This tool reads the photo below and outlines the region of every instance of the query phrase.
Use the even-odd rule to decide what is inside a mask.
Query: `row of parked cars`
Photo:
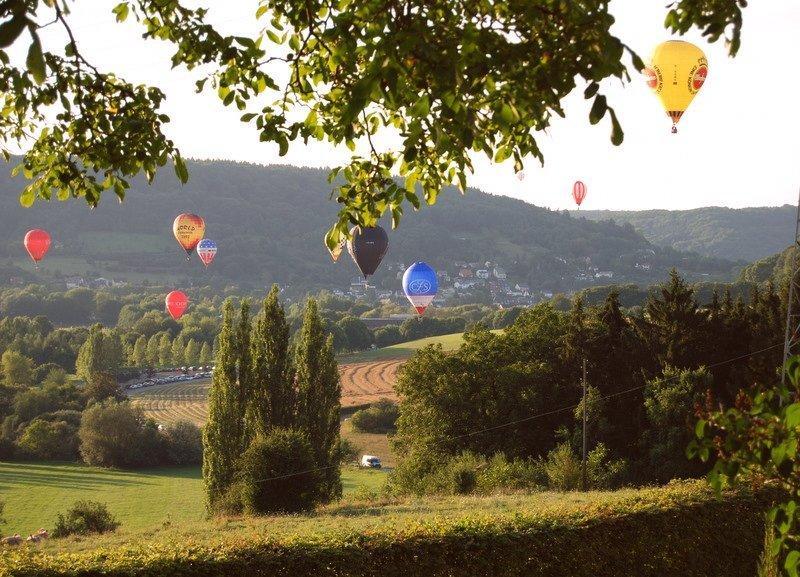
[[[161,377],[150,377],[142,381],[133,383],[126,386],[126,389],[132,390],[157,385],[179,382],[188,381],[205,378],[210,378],[213,374],[213,367],[209,366],[201,367],[182,367],[171,371],[179,371],[179,374],[172,374]]]

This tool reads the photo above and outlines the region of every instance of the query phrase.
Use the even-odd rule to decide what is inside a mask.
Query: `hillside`
[[[760,207],[737,209],[721,207],[707,207],[690,210],[673,211],[663,210],[628,211],[573,211],[573,217],[579,216],[595,221],[610,220],[620,224],[630,224],[651,242],[657,245],[730,260],[751,262],[781,251],[792,242],[795,225],[796,207],[788,205],[777,207]]]
[[[327,171],[281,166],[260,166],[229,162],[197,161],[189,163],[191,178],[182,188],[171,173],[163,172],[151,188],[137,181],[122,205],[109,196],[92,212],[82,201],[38,203],[31,209],[20,208],[17,197],[24,180],[9,178],[5,169],[0,176],[0,259],[6,259],[3,276],[81,275],[161,282],[171,278],[183,282],[225,285],[232,283],[254,288],[277,282],[303,289],[346,287],[358,271],[346,255],[334,266],[321,241],[336,212],[336,204],[329,200],[330,185],[326,181]],[[594,271],[612,271],[615,281],[647,284],[664,279],[669,268],[676,266],[690,277],[703,275],[721,278],[732,277],[732,262],[704,258],[654,246],[635,230],[609,222],[594,222],[527,204],[521,201],[471,190],[461,198],[455,190],[446,190],[437,206],[407,213],[400,229],[390,233],[390,249],[385,262],[373,280],[380,286],[396,288],[397,265],[423,259],[455,275],[458,261],[491,262],[508,270],[508,282],[528,283],[532,290],[572,290],[600,282]],[[172,219],[180,212],[196,212],[206,218],[208,236],[219,243],[218,259],[207,272],[196,260],[188,264],[171,235]],[[19,246],[26,230],[35,226],[51,231],[55,244],[38,274]],[[25,273],[12,269],[11,264],[22,267]]]

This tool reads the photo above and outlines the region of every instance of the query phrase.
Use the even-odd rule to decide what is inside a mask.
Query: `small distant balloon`
[[[202,239],[197,245],[196,249],[198,256],[206,268],[212,263],[217,253],[217,245],[212,239]]]
[[[183,213],[176,217],[173,224],[173,232],[176,239],[181,246],[187,253],[187,260],[189,260],[191,254],[205,234],[205,224],[203,218],[197,215],[188,213]]]
[[[32,229],[25,234],[24,241],[24,245],[28,253],[34,262],[37,263],[41,261],[49,250],[51,243],[51,238],[48,232],[41,229]]]
[[[188,307],[189,300],[186,294],[180,291],[172,291],[166,296],[165,305],[166,310],[175,321],[179,320],[181,318]]]
[[[677,40],[670,40],[660,44],[655,48],[648,65],[643,72],[647,84],[659,98],[666,113],[672,121],[672,133],[677,133],[677,124],[705,82],[708,72],[708,61],[700,48],[688,42]]]
[[[402,283],[404,293],[418,314],[422,315],[433,300],[438,291],[438,280],[435,270],[425,262],[419,261],[407,268],[403,276]]]
[[[374,227],[364,227],[356,226],[352,228],[350,232],[351,238],[347,243],[348,251],[365,278],[374,274],[388,250],[388,236],[385,230],[381,226],[377,225]]]
[[[581,181],[576,181],[573,186],[572,196],[579,209],[586,196],[587,192],[586,185]]]
[[[520,182],[524,181],[526,175],[525,175],[524,171],[519,171],[515,173],[517,178]]]

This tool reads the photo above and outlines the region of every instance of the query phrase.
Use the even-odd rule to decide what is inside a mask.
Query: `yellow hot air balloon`
[[[708,62],[702,50],[693,44],[678,40],[669,40],[658,45],[653,52],[649,66],[645,68],[644,73],[647,84],[655,92],[673,123],[672,132],[677,134],[677,124],[688,107],[704,83],[708,72]]]
[[[189,260],[190,256],[202,238],[204,238],[205,228],[204,220],[199,216],[194,214],[184,213],[177,216],[173,223],[173,232],[176,239],[181,246],[187,253],[187,260]]]

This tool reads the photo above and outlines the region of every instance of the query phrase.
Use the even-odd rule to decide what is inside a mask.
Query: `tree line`
[[[549,304],[539,304],[523,312],[502,334],[494,334],[479,325],[468,331],[461,349],[449,355],[433,345],[420,351],[401,369],[397,389],[401,400],[394,444],[399,456],[394,483],[402,490],[422,492],[441,485],[441,474],[464,475],[464,466],[449,467],[466,453],[480,461],[498,456],[511,463],[535,465],[570,454],[574,463],[580,447],[583,410],[587,411],[590,450],[600,448],[608,465],[625,462],[617,477],[617,483],[652,483],[704,473],[708,465],[686,459],[685,450],[693,436],[696,408],[710,395],[718,402],[729,403],[755,382],[771,382],[781,362],[784,306],[772,283],[752,289],[749,299],[714,293],[709,303],[700,306],[691,287],[673,270],[669,282],[650,294],[643,307],[625,311],[613,289],[602,304],[588,307],[577,297],[568,312],[561,312]],[[589,389],[585,408],[580,401],[583,359],[587,362]]]

